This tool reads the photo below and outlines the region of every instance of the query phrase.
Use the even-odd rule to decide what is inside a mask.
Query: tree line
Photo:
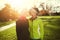
[[[17,19],[19,16],[18,12],[11,8],[12,7],[8,4],[6,4],[4,8],[1,10],[0,11],[0,22],[4,22],[8,21],[17,20]]]

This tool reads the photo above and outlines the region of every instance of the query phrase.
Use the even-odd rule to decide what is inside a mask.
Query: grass
[[[8,25],[16,21],[9,21],[7,22],[0,22],[0,27]]]
[[[40,18],[44,21],[44,40],[60,40],[60,26],[59,23],[60,23],[60,16],[41,16]],[[16,36],[16,26],[14,26],[10,28],[0,32],[0,40],[17,40],[17,36]],[[2,24],[3,27],[3,24],[5,25],[7,25],[4,23]],[[10,24],[8,21],[7,24],[9,23]],[[0,26],[1,26],[1,23]],[[59,26],[58,25],[59,25]]]
[[[60,16],[37,16],[40,18],[60,18]]]
[[[42,19],[44,23],[44,40],[60,40],[60,30],[59,32],[60,28],[60,18],[56,18],[52,17],[53,18],[44,18]]]
[[[14,26],[10,28],[0,32],[0,40],[17,40],[16,31],[16,26]]]

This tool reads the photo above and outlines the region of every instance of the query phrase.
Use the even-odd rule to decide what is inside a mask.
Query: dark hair
[[[33,9],[37,12],[36,14],[37,16],[39,12],[38,8],[31,8]],[[29,12],[30,16],[31,14],[31,9]]]
[[[38,14],[39,12],[38,8],[32,8],[35,9],[37,12]]]

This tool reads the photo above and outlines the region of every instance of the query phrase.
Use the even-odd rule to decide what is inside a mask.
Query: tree
[[[6,4],[4,8],[1,10],[0,11],[0,21],[4,21],[2,22],[9,21],[16,20],[19,16],[18,11],[17,13],[14,9],[13,10],[9,4]]]

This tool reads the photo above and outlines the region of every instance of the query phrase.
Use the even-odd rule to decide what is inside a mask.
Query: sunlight
[[[34,2],[34,0],[7,0],[7,3],[11,5],[14,9],[20,11],[25,8],[29,9],[33,6]]]
[[[7,3],[11,5],[12,7],[13,8],[19,12],[24,9],[29,9],[35,5],[38,7],[39,7],[40,3],[44,3],[50,5],[48,6],[53,5],[55,6],[60,5],[60,3],[58,4],[59,1],[55,0],[51,1],[53,0],[0,0],[0,9],[4,7],[4,5],[2,5]]]

